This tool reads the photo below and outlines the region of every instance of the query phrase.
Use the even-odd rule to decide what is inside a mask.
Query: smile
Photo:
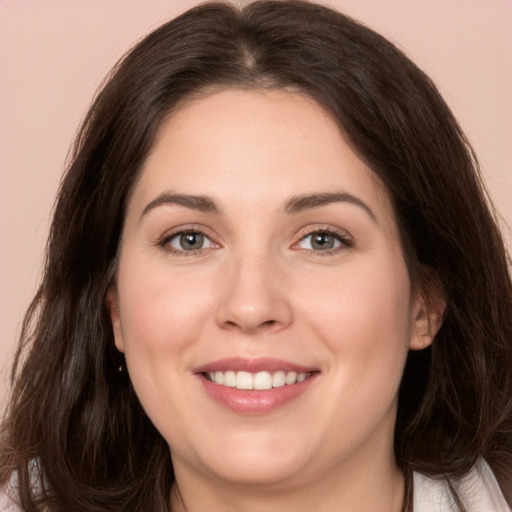
[[[272,372],[267,371],[263,371],[256,373],[252,373],[245,371],[237,371],[230,370],[226,371],[207,372],[204,376],[212,382],[219,385],[240,390],[271,390],[269,389],[292,385],[302,382],[311,376],[311,372],[279,371]]]
[[[206,394],[215,402],[222,407],[239,414],[259,415],[268,413],[281,408],[294,401],[314,387],[314,382],[318,380],[320,373],[316,367],[306,367],[289,362],[272,358],[263,358],[251,359],[240,357],[232,357],[212,362],[194,369],[192,373],[198,378]]]

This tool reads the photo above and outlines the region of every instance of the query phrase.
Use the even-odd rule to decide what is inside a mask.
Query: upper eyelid
[[[212,237],[203,231],[198,229],[185,229],[187,230],[182,230],[174,232],[164,236],[163,238],[169,240],[185,234],[198,234],[203,236],[213,242]]]
[[[210,229],[205,226],[198,224],[191,224],[189,225],[179,226],[166,230],[159,238],[161,240],[174,237],[174,236],[186,233],[199,233],[209,238],[215,238],[212,234]]]
[[[195,225],[191,225],[189,226],[181,226],[167,231],[155,241],[155,245],[163,248],[170,252],[180,253],[178,252],[193,254],[198,254],[206,250],[214,248],[219,248],[221,245],[215,237],[210,234],[206,228]],[[196,233],[200,234],[209,240],[215,247],[204,248],[193,251],[187,251],[169,247],[170,243],[174,238],[187,233]]]
[[[301,249],[302,251],[325,255],[330,254],[334,254],[354,246],[354,238],[350,233],[343,229],[331,227],[310,227],[312,228],[301,234],[297,241],[292,244],[291,249],[295,250],[299,250],[297,246],[308,237],[316,233],[324,233],[335,237],[340,242],[340,246],[322,251],[314,249]]]
[[[346,230],[341,228],[328,225],[320,225],[307,226],[298,231],[294,238],[292,246],[296,245],[307,237],[317,233],[326,233],[337,237],[342,243],[347,244],[347,242],[354,243],[354,237]],[[167,243],[173,238],[185,233],[199,233],[207,238],[213,243],[218,246],[223,245],[219,238],[207,227],[200,224],[191,224],[176,227],[168,230],[156,240],[158,245],[162,245]]]
[[[156,241],[155,245],[160,249],[171,255],[178,257],[191,257],[195,256],[197,257],[202,255],[207,251],[220,248],[222,246],[212,238],[213,237],[206,233],[205,230],[196,227],[192,228],[178,228],[172,231],[168,231]],[[186,233],[196,233],[201,235],[208,239],[213,246],[191,250],[187,250],[174,247],[170,244],[172,240]]]
[[[299,236],[299,240],[301,240],[308,236],[309,236],[315,233],[326,233],[334,235],[339,237],[345,240],[353,240],[354,237],[350,234],[347,230],[330,226],[323,226],[311,226],[310,228],[306,228]]]

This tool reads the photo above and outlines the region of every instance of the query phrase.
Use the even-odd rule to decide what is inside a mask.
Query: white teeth
[[[233,371],[228,371],[224,373],[223,385],[227,386],[228,387],[235,387],[236,385],[236,373]]]
[[[286,381],[286,375],[284,371],[277,371],[279,372],[275,372],[272,378],[272,386],[275,387],[281,387],[285,385]]]
[[[296,382],[297,378],[297,373],[295,372],[288,372],[286,376],[286,384],[289,385],[293,384]]]
[[[267,390],[301,382],[311,375],[311,373],[299,373],[292,371],[287,372],[283,371],[279,371],[272,373],[264,371],[253,374],[249,372],[243,371],[236,372],[232,371],[221,372],[220,370],[215,372],[209,372],[208,376],[211,381],[219,385],[223,385],[229,387],[235,387],[241,390]]]
[[[253,382],[253,389],[258,390],[267,390],[272,388],[273,382],[272,375],[268,372],[260,372],[254,375]]]
[[[243,371],[239,371],[236,375],[236,386],[234,386],[238,389],[249,390],[253,389],[253,378],[251,373]]]

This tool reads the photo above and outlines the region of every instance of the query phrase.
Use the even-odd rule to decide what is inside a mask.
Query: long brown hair
[[[24,510],[139,511],[168,510],[173,473],[168,446],[142,410],[127,375],[118,371],[123,356],[115,350],[110,322],[103,302],[113,277],[126,203],[162,120],[179,102],[212,86],[246,88],[285,88],[309,94],[336,120],[352,147],[382,180],[391,196],[413,285],[441,292],[447,304],[444,321],[432,347],[409,355],[400,390],[394,454],[406,474],[416,470],[440,478],[455,478],[467,472],[479,457],[485,457],[505,490],[512,473],[512,291],[506,252],[480,179],[477,161],[457,122],[429,78],[387,40],[344,15],[307,1],[257,1],[240,8],[225,3],[209,3],[192,9],[149,34],[118,63],[85,118],[74,147],[71,163],[60,188],[48,244],[43,281],[27,313],[12,375],[13,391],[3,426],[0,455],[1,481],[6,482],[15,471],[20,502]]]

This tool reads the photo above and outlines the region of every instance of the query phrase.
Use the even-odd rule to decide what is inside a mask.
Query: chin
[[[264,486],[268,489],[274,486],[279,487],[294,481],[300,472],[300,468],[296,463],[273,460],[263,460],[260,458],[257,460],[248,460],[244,457],[234,461],[228,461],[220,467],[210,468],[216,473],[217,477],[227,482],[241,485],[254,486]]]
[[[267,438],[263,439],[257,433],[250,439],[243,440],[239,439],[235,442],[226,443],[224,448],[218,446],[215,454],[211,453],[204,457],[203,461],[211,475],[226,481],[243,485],[269,485],[273,484],[277,486],[296,480],[297,476],[303,473],[304,468],[308,467],[307,460],[303,447],[303,443],[287,443],[280,437],[272,439]]]

